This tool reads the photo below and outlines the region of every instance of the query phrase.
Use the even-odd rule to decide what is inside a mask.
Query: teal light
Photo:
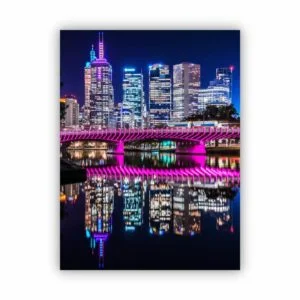
[[[86,230],[86,238],[90,238],[91,235],[89,230],[87,228]]]
[[[135,72],[136,71],[135,68],[124,68],[124,71],[127,72]]]

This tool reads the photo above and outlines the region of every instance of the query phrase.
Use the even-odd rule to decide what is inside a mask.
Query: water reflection
[[[240,156],[222,156],[208,155],[204,156],[198,155],[179,155],[174,153],[154,151],[150,152],[127,152],[124,156],[109,154],[104,150],[69,150],[61,155],[65,158],[68,158],[79,165],[84,167],[108,165],[124,165],[144,167],[166,168],[172,167],[176,168],[180,167],[211,166],[211,167],[235,169],[239,170],[240,162]]]
[[[83,184],[77,184],[65,185],[61,187],[61,202],[67,205],[76,205],[81,190],[85,200],[85,235],[92,254],[98,258],[98,269],[105,269],[106,246],[115,230],[115,225],[119,226],[118,230],[126,236],[127,234],[134,235],[139,233],[150,237],[179,236],[192,238],[205,232],[204,225],[207,215],[214,223],[214,230],[234,235],[232,204],[238,190],[237,183],[231,182],[224,184],[221,180],[217,181],[213,179],[204,181],[200,178],[188,179],[167,179],[151,177],[146,178],[131,176],[121,176],[117,179],[106,176],[99,176],[93,175]],[[117,204],[121,206],[121,224],[113,220],[114,211]]]

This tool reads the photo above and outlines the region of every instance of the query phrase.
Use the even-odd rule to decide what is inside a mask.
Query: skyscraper
[[[184,62],[173,66],[173,94],[172,121],[180,121],[191,114],[196,113],[198,109],[198,101],[197,96],[199,92],[200,88],[200,65],[191,63]]]
[[[94,45],[93,44],[90,53],[90,60],[87,62],[86,63],[84,70],[84,77],[85,93],[84,112],[84,125],[90,125],[90,117],[91,105],[90,101],[91,93],[91,62],[93,62],[96,58],[96,54],[94,49]]]
[[[198,99],[198,107],[200,111],[201,111],[205,110],[207,105],[214,106],[219,106],[217,107],[223,106],[227,106],[231,104],[231,102],[229,98],[229,87],[221,85],[212,85],[212,84],[205,89],[200,89]]]
[[[216,71],[216,80],[219,86],[220,85],[224,85],[228,87],[229,89],[229,98],[231,102],[232,100],[232,78],[233,66],[229,66],[231,67],[221,68],[217,68]]]
[[[75,96],[66,96],[65,99],[66,108],[65,121],[65,126],[68,127],[75,127],[79,125],[79,105]]]
[[[114,102],[114,96],[112,82],[112,68],[108,61],[104,58],[104,46],[103,33],[101,38],[99,36],[98,52],[99,50],[99,58],[97,58],[93,47],[90,53],[90,62],[86,63],[85,70],[85,116],[87,124],[95,128],[99,128],[104,129],[110,127],[110,118],[113,110]]]
[[[142,117],[144,105],[143,77],[142,73],[138,73],[134,68],[124,68],[123,85],[123,108],[124,112],[131,111],[133,119],[129,127],[138,128],[142,128]]]
[[[204,110],[207,105],[222,106],[229,106],[232,102],[232,76],[233,66],[226,68],[216,68],[216,76],[215,80],[209,82],[209,86],[205,89],[200,89],[198,99],[198,107],[200,111]]]
[[[171,104],[171,81],[169,67],[168,65],[155,64],[149,67],[149,107],[150,123],[151,127],[162,125],[166,125],[170,122]]]

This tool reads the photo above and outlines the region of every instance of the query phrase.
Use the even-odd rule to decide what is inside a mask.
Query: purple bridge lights
[[[205,127],[194,127],[192,128],[178,128],[156,129],[118,129],[96,130],[68,131],[60,131],[60,142],[62,143],[80,141],[102,141],[116,144],[116,148],[115,153],[124,154],[124,143],[137,142],[135,141],[162,140],[169,140],[181,142],[189,142],[193,144],[190,150],[191,153],[196,154],[206,154],[205,143],[212,140],[223,139],[238,139],[240,136],[240,128],[227,128]]]
[[[90,167],[86,169],[87,175],[88,178],[100,176],[106,176],[111,178],[132,177],[136,177],[138,176],[146,178],[174,179],[194,179],[198,178],[207,179],[211,181],[228,180],[239,183],[240,179],[240,173],[238,170],[226,169],[215,168],[209,167],[201,167],[203,166],[188,168],[174,168],[176,169],[168,168],[159,169],[153,168],[136,167],[128,166],[105,166],[101,167]]]

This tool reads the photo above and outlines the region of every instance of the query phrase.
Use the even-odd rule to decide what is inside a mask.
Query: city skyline
[[[232,101],[239,113],[239,31],[182,31],[179,39],[175,31],[104,31],[105,52],[105,56],[112,66],[112,83],[114,91],[114,104],[122,103],[122,84],[124,68],[134,68],[138,71],[142,72],[144,81],[145,97],[147,107],[149,110],[149,87],[147,83],[149,79],[148,73],[149,65],[159,63],[169,65],[171,76],[173,78],[173,66],[183,62],[188,62],[200,64],[201,68],[201,88],[207,88],[210,81],[214,80],[216,75],[216,69],[234,66],[233,79]],[[61,81],[63,85],[61,89],[61,94],[75,94],[81,107],[84,103],[84,74],[83,67],[92,55],[91,48],[93,44],[97,50],[99,31],[61,31]],[[126,42],[120,49],[119,45],[125,38]],[[159,41],[159,45],[155,45],[155,41]],[[219,44],[227,46],[220,48]]]
[[[239,240],[240,163],[239,159],[240,145],[239,90],[239,31],[61,31],[61,60],[60,135],[61,185],[60,196],[61,230],[61,269],[225,269],[238,270],[240,265]],[[70,204],[79,217],[74,218],[70,209]]]

